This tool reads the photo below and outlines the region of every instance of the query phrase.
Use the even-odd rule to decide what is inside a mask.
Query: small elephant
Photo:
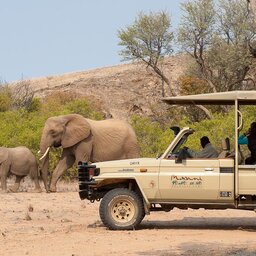
[[[56,183],[63,173],[75,163],[79,161],[94,162],[114,160],[134,158],[139,157],[139,148],[136,135],[132,127],[126,122],[121,120],[111,119],[98,121],[87,119],[80,115],[76,114],[68,114],[70,115],[57,116],[48,118],[45,124],[42,135],[40,145],[40,152],[44,155],[40,158],[43,159],[42,166],[42,178],[47,180],[47,176],[49,161],[49,151],[50,147],[62,147],[63,149],[60,159],[52,175],[51,184],[49,190],[56,193]]]
[[[0,169],[1,183],[2,191],[5,192],[7,191],[7,178],[9,174],[14,174],[16,177],[15,184],[8,190],[12,192],[17,192],[19,188],[21,179],[28,175],[33,179],[35,184],[35,188],[33,192],[42,192],[39,182],[38,175],[38,164],[36,158],[30,150],[27,147],[21,146],[20,147],[10,148],[0,147]]]

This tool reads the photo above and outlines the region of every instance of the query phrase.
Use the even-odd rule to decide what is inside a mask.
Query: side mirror
[[[182,161],[188,158],[190,158],[190,157],[187,152],[186,150],[187,150],[185,147],[181,149],[178,154],[176,158],[175,159],[175,163],[182,163]]]
[[[183,159],[181,157],[177,156],[176,158],[175,156],[175,163],[182,163]]]

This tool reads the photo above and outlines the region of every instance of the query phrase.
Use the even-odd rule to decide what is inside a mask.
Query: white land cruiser
[[[167,104],[185,104],[234,105],[235,117],[234,127],[235,141],[233,158],[224,151],[218,158],[204,159],[190,158],[177,160],[177,156],[184,142],[194,131],[188,127],[181,129],[164,153],[158,158],[142,158],[101,162],[90,164],[80,163],[78,168],[79,176],[79,194],[81,199],[87,199],[92,202],[101,200],[99,214],[104,225],[111,229],[118,230],[135,228],[150,211],[169,211],[176,207],[184,209],[190,208],[197,209],[201,208],[210,209],[224,209],[231,208],[235,209],[256,210],[256,165],[244,165],[239,163],[239,155],[238,138],[243,122],[242,114],[239,109],[239,105],[256,105],[256,91],[233,91],[229,92],[172,97],[163,99]]]

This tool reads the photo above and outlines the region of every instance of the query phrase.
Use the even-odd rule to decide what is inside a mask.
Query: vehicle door
[[[182,163],[176,163],[174,159],[162,159],[160,164],[159,181],[159,187],[161,199],[173,201],[174,200],[197,200],[204,201],[217,200],[219,193],[220,166],[218,158],[204,159],[189,158],[182,161]]]

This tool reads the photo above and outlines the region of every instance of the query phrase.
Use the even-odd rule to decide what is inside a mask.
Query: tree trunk
[[[204,112],[209,119],[213,119],[212,113],[205,107],[201,105],[195,105]]]

